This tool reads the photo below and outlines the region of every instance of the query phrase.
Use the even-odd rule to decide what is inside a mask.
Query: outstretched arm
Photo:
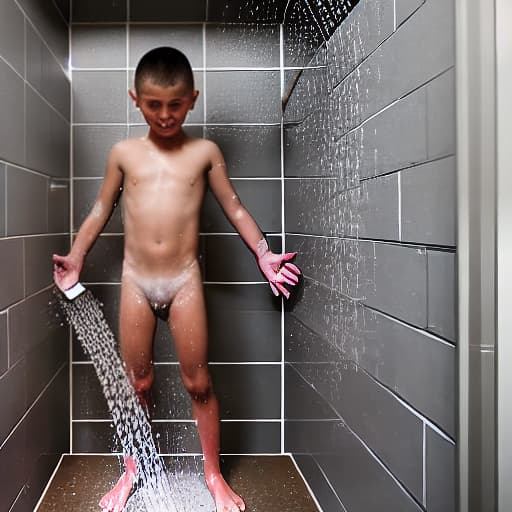
[[[66,256],[53,254],[54,270],[54,283],[63,291],[67,290],[79,281],[79,276],[82,269],[85,257],[94,243],[110,216],[121,192],[123,176],[119,163],[119,150],[115,145],[110,153],[107,164],[105,176],[92,210],[82,224],[70,251]]]
[[[241,202],[228,177],[225,161],[219,149],[213,143],[211,166],[208,176],[210,188],[218,201],[227,217],[255,256],[260,269],[269,283],[273,293],[277,296],[281,293],[287,298],[291,295],[283,284],[295,285],[298,281],[299,269],[289,261],[294,258],[296,253],[275,254],[270,251],[263,235],[256,222]]]

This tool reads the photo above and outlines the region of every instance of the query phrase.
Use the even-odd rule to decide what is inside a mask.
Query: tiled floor
[[[316,507],[292,461],[288,456],[227,456],[222,458],[222,471],[229,483],[245,499],[247,512],[318,512]],[[66,455],[63,459],[39,507],[36,512],[79,512],[99,511],[98,503],[101,497],[115,484],[121,473],[119,458],[114,456],[88,456]],[[172,460],[168,459],[167,464],[173,464]]]

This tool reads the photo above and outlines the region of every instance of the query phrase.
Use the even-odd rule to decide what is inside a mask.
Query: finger
[[[282,261],[288,261],[294,258],[297,254],[297,252],[292,252],[294,253],[285,253],[281,255]]]
[[[276,282],[275,284],[278,290],[284,295],[286,299],[288,299],[290,295],[290,292],[281,284]]]
[[[297,283],[299,279],[298,278],[296,274],[291,272],[285,267],[284,267],[280,269],[279,273],[283,275],[291,280],[295,283]]]
[[[275,296],[279,296],[279,292],[276,287],[272,282],[269,282],[269,284],[273,293]]]
[[[280,273],[276,276],[276,278],[275,282],[280,283],[285,283],[293,286],[293,285],[297,284],[298,281],[296,277],[295,280],[293,280],[285,276],[284,274]]]
[[[300,269],[295,265],[291,263],[285,263],[284,268],[285,268],[293,272],[298,275],[299,275],[302,273]]]
[[[53,254],[52,257],[53,261],[56,263],[63,263],[65,261],[65,257],[61,256],[57,254]]]

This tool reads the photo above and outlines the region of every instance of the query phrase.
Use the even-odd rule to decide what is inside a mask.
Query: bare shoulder
[[[126,139],[118,142],[113,145],[110,151],[116,154],[121,154],[128,153],[139,150],[142,144],[142,138],[129,138],[131,139]]]
[[[206,139],[194,139],[195,149],[206,161],[212,164],[222,159],[223,159],[221,150],[218,145],[214,142],[210,140]]]
[[[211,154],[217,151],[220,151],[218,145],[214,142],[208,139],[200,138],[196,138],[194,139],[190,139],[191,144],[195,145],[195,149],[208,154]]]
[[[133,138],[120,141],[114,144],[111,149],[109,159],[116,162],[121,165],[127,160],[133,157],[143,149],[142,139]]]

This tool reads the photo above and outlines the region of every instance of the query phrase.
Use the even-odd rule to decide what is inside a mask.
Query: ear
[[[192,105],[190,109],[191,110],[193,110],[197,99],[199,95],[199,90],[194,90],[193,95],[192,101]]]
[[[131,88],[128,91],[129,95],[138,109],[138,106],[139,108],[137,95],[135,89]]]

